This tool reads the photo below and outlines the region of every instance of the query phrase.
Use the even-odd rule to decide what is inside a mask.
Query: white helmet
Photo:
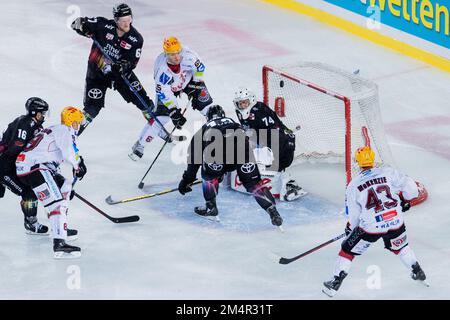
[[[233,101],[234,104],[236,109],[241,115],[244,120],[248,118],[249,117],[251,108],[257,103],[255,94],[246,88],[244,87],[240,87],[236,90],[235,95]],[[244,100],[248,100],[249,102],[249,106],[244,109],[240,109],[239,103]]]

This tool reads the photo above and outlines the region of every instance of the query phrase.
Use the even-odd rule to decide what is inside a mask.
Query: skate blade
[[[277,226],[277,227],[280,231],[281,233],[285,233],[285,232],[284,228],[280,225],[281,226]]]
[[[81,257],[81,251],[76,251],[68,253],[66,252],[54,252],[54,259],[60,260],[65,259],[76,259]]]
[[[131,153],[129,154],[128,155],[128,156],[131,160],[136,162],[141,159],[141,158],[134,154],[135,153]]]
[[[199,216],[210,221],[216,222],[220,223],[221,222],[218,216],[207,216],[197,215]]]
[[[426,287],[430,287],[430,284],[425,280],[416,280],[417,282]]]
[[[302,191],[298,191],[297,194],[293,195],[290,197],[284,197],[284,201],[289,202],[291,202],[299,199],[309,194],[308,193],[308,192],[301,190]]]
[[[67,236],[67,242],[70,242],[78,240],[78,235],[73,235],[75,236]]]
[[[28,235],[35,236],[49,236],[50,234],[50,232],[42,233],[38,233],[27,230],[24,232]]]
[[[331,298],[333,298],[336,293],[336,291],[332,289],[326,288],[326,287],[322,289],[322,292],[326,295]]]

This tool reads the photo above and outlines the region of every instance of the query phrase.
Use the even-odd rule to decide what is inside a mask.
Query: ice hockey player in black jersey
[[[22,211],[24,215],[24,226],[28,234],[48,235],[48,227],[37,222],[37,214],[38,200],[31,188],[23,184],[18,178],[16,174],[16,158],[21,153],[28,143],[37,133],[43,129],[42,125],[49,109],[47,102],[37,97],[32,97],[27,100],[25,105],[27,114],[20,116],[10,123],[4,133],[0,142],[0,199],[4,196],[6,187],[12,192],[22,198],[20,203]]]
[[[239,87],[235,93],[233,102],[235,106],[237,116],[244,129],[248,132],[256,133],[256,139],[259,151],[262,148],[267,147],[272,151],[276,161],[272,164],[276,165],[274,169],[280,173],[278,176],[282,181],[282,185],[280,197],[281,200],[291,201],[297,199],[307,194],[285,171],[292,163],[294,158],[295,144],[295,135],[290,129],[286,127],[275,112],[262,102],[258,102],[254,93],[243,87]],[[276,135],[272,134],[276,131]]]
[[[258,167],[255,162],[248,138],[240,125],[230,118],[226,117],[222,107],[218,105],[209,106],[207,114],[207,123],[195,134],[190,143],[189,150],[188,166],[179,184],[178,190],[182,194],[192,191],[190,184],[196,180],[197,171],[201,166],[201,176],[203,180],[203,193],[206,203],[206,207],[196,207],[195,212],[201,216],[214,217],[218,215],[218,209],[216,205],[216,196],[218,192],[219,184],[222,180],[225,173],[237,170],[240,180],[248,191],[252,194],[259,205],[266,210],[270,217],[273,225],[280,227],[283,221],[277,210],[274,197],[266,186],[262,184],[261,178]]]
[[[113,7],[114,20],[101,17],[90,18],[80,17],[74,20],[71,26],[80,35],[95,39],[114,62],[110,63],[103,55],[99,48],[93,43],[89,56],[84,96],[84,107],[83,111],[85,119],[78,133],[79,136],[99,113],[105,103],[105,95],[108,87],[118,91],[127,103],[132,103],[141,110],[147,121],[151,119],[148,108],[152,110],[154,106],[153,102],[148,96],[141,83],[133,71],[137,65],[140,58],[144,39],[132,24],[133,17],[131,9],[128,5],[121,3]],[[146,106],[139,100],[122,78],[122,74],[126,77],[131,85],[145,102]]]

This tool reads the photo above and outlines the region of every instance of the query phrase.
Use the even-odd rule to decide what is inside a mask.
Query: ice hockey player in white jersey
[[[48,215],[52,228],[54,257],[58,259],[67,258],[75,258],[81,256],[81,248],[65,244],[68,238],[76,238],[77,230],[67,229],[67,213],[70,199],[73,195],[71,181],[67,181],[59,172],[59,167],[62,162],[68,162],[73,168],[73,175],[81,180],[87,171],[83,158],[79,155],[76,143],[77,133],[84,118],[83,114],[79,109],[72,107],[65,107],[61,114],[61,124],[51,126],[43,130],[35,136],[18,156],[16,162],[17,175],[22,183],[32,188],[38,199],[44,207]]]
[[[410,200],[418,196],[418,189],[414,180],[402,173],[388,166],[374,167],[375,153],[369,146],[356,149],[355,159],[361,169],[361,173],[349,183],[346,190],[346,210],[348,217],[348,222],[345,230],[347,237],[342,243],[333,274],[333,279],[324,283],[323,292],[331,297],[335,295],[349,271],[352,261],[355,256],[363,254],[371,245],[381,238],[383,239],[385,248],[398,256],[411,273],[412,280],[424,281],[427,277],[419,264],[413,251],[409,245],[402,213],[410,209]]]
[[[154,112],[160,122],[164,125],[171,119],[176,128],[181,129],[187,120],[183,115],[177,99],[183,91],[191,101],[193,109],[198,110],[206,117],[208,107],[213,101],[205,84],[204,79],[205,66],[198,55],[187,47],[183,47],[178,39],[174,37],[164,38],[163,47],[164,52],[157,57],[154,64],[154,77],[156,88],[156,94],[157,106]],[[145,125],[141,133],[138,141],[133,145],[132,150],[128,157],[135,161],[139,159],[143,156],[145,144],[152,141],[157,135],[164,140],[170,139],[154,119],[150,119]]]

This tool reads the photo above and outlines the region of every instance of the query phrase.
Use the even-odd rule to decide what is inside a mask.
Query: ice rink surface
[[[78,244],[82,249],[82,259],[57,262],[52,258],[51,239],[25,235],[18,197],[8,192],[1,202],[0,227],[0,299],[329,299],[320,292],[322,283],[330,278],[340,244],[334,243],[296,262],[285,266],[277,263],[279,256],[292,257],[344,232],[345,220],[342,214],[345,184],[343,167],[335,165],[297,165],[290,171],[310,194],[298,203],[281,203],[279,211],[285,219],[285,233],[279,232],[251,197],[222,189],[218,199],[221,224],[194,216],[193,207],[203,203],[200,186],[184,197],[176,193],[122,205],[108,206],[103,200],[110,194],[117,198],[143,194],[136,186],[163,143],[157,140],[148,146],[141,162],[132,162],[127,156],[144,123],[141,113],[131,104],[126,104],[116,92],[108,91],[105,108],[79,139],[79,147],[88,167],[88,174],[76,187],[76,191],[113,216],[140,215],[141,222],[116,226],[75,198],[71,203],[69,221],[71,227],[79,230]],[[265,64],[284,65],[302,61],[319,61],[352,71],[360,68],[362,77],[374,80],[379,86],[382,114],[390,146],[399,167],[427,187],[430,195],[428,201],[410,210],[405,217],[410,242],[432,286],[427,288],[413,282],[399,259],[384,249],[381,241],[357,259],[335,299],[450,299],[450,219],[448,201],[450,186],[450,75],[439,70],[310,19],[257,1],[204,0],[180,1],[128,1],[134,12],[134,25],[145,39],[142,57],[136,73],[152,98],[152,65],[166,36],[175,35],[186,45],[198,52],[206,64],[206,83],[215,101],[235,118],[231,101],[237,85],[245,85],[256,91],[261,99],[261,67]],[[1,82],[0,125],[2,131],[11,120],[24,113],[24,103],[29,96],[40,96],[51,105],[51,116],[45,125],[57,123],[61,109],[68,105],[82,106],[85,72],[91,41],[76,34],[67,27],[76,16],[110,16],[114,1],[70,1],[31,0],[2,3],[3,29],[0,53]],[[154,192],[177,185],[185,166],[171,162],[171,151],[167,147],[147,178],[144,192]],[[202,116],[191,109],[187,112],[188,129]],[[40,207],[39,220],[48,224],[45,214]],[[373,285],[377,274],[380,281]]]

